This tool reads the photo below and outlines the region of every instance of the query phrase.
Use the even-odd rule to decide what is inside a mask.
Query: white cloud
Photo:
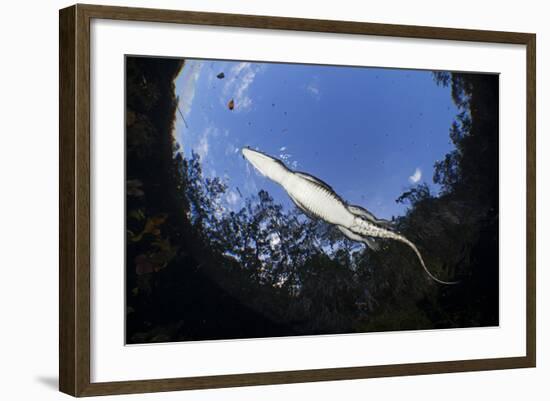
[[[320,89],[316,86],[314,84],[310,84],[307,86],[307,90],[312,94],[317,97],[318,97],[320,93]]]
[[[287,162],[289,161],[292,156],[291,154],[287,153],[280,153],[279,155],[279,159],[286,163]]]
[[[195,152],[200,156],[202,162],[204,162],[209,152],[210,148],[210,137],[212,136],[216,137],[219,133],[218,129],[212,125],[208,125],[204,130],[202,134],[200,135],[198,143],[194,148]]]
[[[203,161],[205,161],[204,160],[208,154],[209,150],[209,144],[208,137],[203,135],[200,139],[198,144],[195,150]]]
[[[227,201],[229,205],[234,206],[239,202],[240,198],[238,194],[235,191],[231,190],[227,193],[226,197],[226,201]]]
[[[235,65],[229,72],[229,78],[226,82],[224,87],[223,94],[222,103],[225,104],[232,98],[235,103],[235,111],[245,111],[250,109],[253,105],[253,101],[249,95],[249,90],[257,75],[263,68],[261,65],[254,64],[247,62],[243,62]]]
[[[276,248],[276,246],[280,244],[281,240],[278,234],[276,233],[271,233],[268,237],[269,242],[270,246],[272,249]]]
[[[285,164],[294,170],[298,168],[298,161],[291,159],[293,158],[292,154],[285,152],[287,148],[288,147],[284,146],[279,149],[282,152],[278,154],[278,158]]]
[[[321,96],[320,90],[319,81],[318,77],[314,77],[312,81],[306,86],[306,90],[317,100],[319,100]]]
[[[417,183],[421,180],[422,176],[422,172],[420,168],[417,167],[413,175],[409,176],[409,180],[412,184],[416,184]]]
[[[187,117],[191,111],[195,93],[196,83],[200,76],[203,64],[199,61],[186,61],[182,71],[182,80],[180,84],[180,89],[178,94],[179,98],[179,106],[184,117]]]
[[[258,193],[258,188],[255,181],[255,177],[260,176],[261,176],[261,173],[257,172],[259,171],[253,167],[252,167],[250,163],[246,162],[245,165],[245,169],[247,177],[245,178],[247,178],[244,183],[244,187],[243,188],[245,192],[245,194],[252,194],[254,195]]]
[[[232,143],[228,143],[226,146],[225,151],[225,155],[228,156],[238,152],[235,151],[238,150]]]
[[[248,110],[250,109],[252,105],[252,101],[250,97],[246,96],[242,97],[244,98],[237,98],[236,103],[239,107],[238,111],[239,110]]]
[[[232,74],[234,74],[234,76],[237,76],[240,72],[249,68],[250,68],[251,64],[250,62],[243,62],[236,64],[231,70]]]

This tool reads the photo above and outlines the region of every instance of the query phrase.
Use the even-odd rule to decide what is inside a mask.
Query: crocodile
[[[440,284],[455,284],[459,281],[445,281],[437,278],[428,270],[420,252],[415,244],[402,235],[392,230],[390,221],[378,218],[361,206],[350,205],[341,198],[327,183],[307,173],[291,170],[279,159],[245,146],[241,151],[245,159],[249,162],[263,175],[281,186],[286,192],[295,205],[309,217],[320,219],[338,228],[350,240],[366,244],[369,248],[375,251],[380,248],[375,238],[395,240],[405,244],[412,249],[418,258],[423,268],[429,277]]]

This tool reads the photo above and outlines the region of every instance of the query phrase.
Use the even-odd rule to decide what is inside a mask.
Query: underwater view
[[[498,326],[499,322],[499,76],[494,74],[303,64],[126,56],[126,344],[459,328]]]

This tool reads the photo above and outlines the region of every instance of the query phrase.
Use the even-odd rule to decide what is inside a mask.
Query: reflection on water
[[[428,266],[437,277],[462,280],[457,286],[443,286],[433,282],[424,274],[413,251],[399,242],[380,239],[380,251],[374,251],[348,238],[326,219],[309,217],[289,200],[284,189],[255,172],[240,155],[231,124],[201,126],[203,93],[210,93],[202,85],[216,85],[223,96],[222,82],[233,79],[232,70],[239,66],[239,76],[229,85],[237,91],[245,76],[250,83],[262,74],[270,75],[270,68],[235,62],[223,72],[213,66],[214,81],[200,78],[210,64],[192,68],[194,99],[180,110],[189,127],[189,143],[180,135],[165,135],[179,128],[176,92],[182,62],[171,59],[128,58],[127,69],[127,342],[134,343],[177,341],[482,326],[498,325],[498,76],[438,73],[430,77],[430,87],[452,87],[452,100],[456,106],[454,122],[447,125],[444,141],[447,145],[434,166],[434,183],[420,178],[429,168],[406,164],[399,149],[408,147],[415,138],[377,141],[357,135],[357,145],[341,136],[325,133],[306,142],[302,149],[288,137],[289,144],[246,136],[255,132],[269,132],[269,128],[248,131],[238,141],[250,140],[253,146],[265,142],[288,165],[297,161],[299,169],[309,170],[330,183],[345,200],[373,209],[378,202],[387,203],[396,187],[402,190],[390,199],[401,205],[397,213],[381,213],[384,218],[394,216],[393,229],[413,241]],[[252,118],[238,107],[244,104],[261,121],[270,122],[258,102],[250,84],[235,99],[233,111],[223,101],[223,111],[240,120],[244,128]],[[302,75],[295,73],[286,85],[294,84],[319,104],[332,89],[325,72],[318,72],[313,93]],[[424,80],[411,78],[410,92],[429,88]],[[214,121],[218,99],[210,97],[212,108],[203,112]],[[276,91],[266,105],[271,110],[281,103]],[[406,186],[392,185],[393,174],[409,182]],[[342,85],[344,73],[334,84]],[[392,97],[382,99],[388,105]],[[368,123],[357,119],[354,124]]]

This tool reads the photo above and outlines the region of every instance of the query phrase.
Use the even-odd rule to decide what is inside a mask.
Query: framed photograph
[[[85,5],[76,5],[60,11],[60,390],[74,396],[86,396],[532,367],[536,362],[535,319],[535,34]]]

